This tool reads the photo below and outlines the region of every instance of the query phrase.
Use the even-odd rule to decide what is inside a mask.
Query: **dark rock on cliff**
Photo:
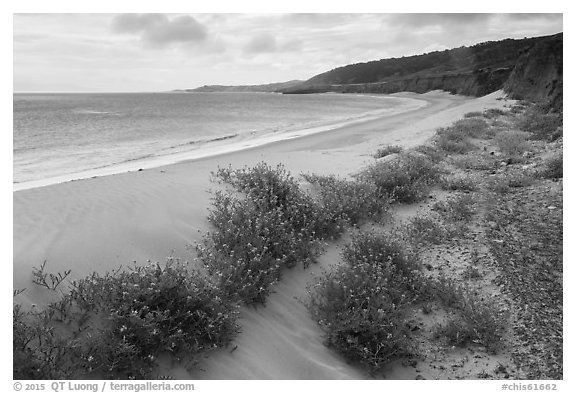
[[[509,78],[504,86],[504,90],[512,98],[546,103],[556,110],[562,111],[563,98],[563,34],[562,33],[548,37],[534,45],[531,49],[521,56]]]

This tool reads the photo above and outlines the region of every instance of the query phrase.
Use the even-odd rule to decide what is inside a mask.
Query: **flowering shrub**
[[[440,171],[425,155],[412,152],[400,153],[396,160],[385,162],[378,162],[370,166],[359,175],[360,180],[369,181],[375,184],[380,195],[384,198],[389,198],[394,201],[408,203],[418,201],[426,196],[431,185],[439,180]]]
[[[306,267],[316,258],[321,249],[319,240],[325,233],[330,231],[330,218],[312,198],[300,190],[296,181],[280,164],[274,169],[263,162],[254,167],[236,170],[230,168],[217,170],[216,177],[230,184],[239,191],[243,192],[245,196],[239,196],[231,192],[216,192],[212,202],[213,207],[208,218],[215,230],[206,234],[202,243],[197,246],[198,256],[210,274],[215,277],[219,285],[230,298],[238,298],[247,303],[264,303],[270,291],[270,286],[279,279],[283,268],[292,267],[299,263]]]
[[[445,177],[440,180],[441,189],[445,190],[450,190],[454,191],[458,190],[463,191],[475,191],[477,188],[477,181],[470,176],[460,176],[456,176]]]
[[[180,262],[170,261],[165,267],[155,264],[136,266],[130,270],[102,275],[96,274],[73,283],[70,292],[44,312],[21,314],[17,316],[15,306],[14,336],[14,349],[22,361],[27,360],[42,377],[75,378],[87,374],[105,378],[140,378],[149,379],[158,357],[164,354],[172,354],[178,359],[184,355],[192,358],[212,349],[227,345],[237,333],[237,307],[225,300],[220,289],[199,273],[189,270]],[[23,364],[15,363],[14,378],[19,379],[36,375],[30,373]]]
[[[380,368],[391,360],[408,354],[410,350],[407,326],[405,320],[406,307],[418,298],[418,283],[420,275],[414,270],[418,266],[414,257],[403,253],[401,244],[395,240],[375,233],[361,233],[345,248],[343,255],[346,262],[324,276],[309,289],[310,297],[308,307],[312,315],[325,330],[328,345],[332,346],[351,360],[360,362],[374,369]]]
[[[378,159],[392,154],[396,154],[402,152],[403,150],[402,146],[396,145],[387,145],[378,149],[376,153],[374,154],[374,158]]]
[[[554,141],[563,136],[563,113],[549,113],[539,106],[535,105],[526,110],[519,118],[516,125],[523,131],[529,132],[532,136],[533,139],[542,140]]]
[[[388,207],[388,202],[380,197],[377,189],[375,185],[366,181],[358,180],[347,180],[332,176],[322,176],[305,174],[303,176],[305,180],[319,188],[320,203],[323,209],[323,214],[329,224],[326,227],[326,233],[336,232],[336,235],[344,229],[344,224],[356,224],[367,218],[372,218],[379,219]]]

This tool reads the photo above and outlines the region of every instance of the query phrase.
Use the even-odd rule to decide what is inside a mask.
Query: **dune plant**
[[[215,177],[231,185],[243,195],[228,191],[215,192],[210,213],[208,219],[215,229],[205,235],[203,241],[196,247],[199,259],[229,297],[241,299],[245,303],[264,303],[273,284],[278,281],[284,268],[292,267],[299,263],[305,267],[315,260],[321,250],[320,239],[335,232],[336,224],[329,213],[299,188],[298,183],[281,164],[274,168],[264,163],[260,163],[253,167],[240,169],[221,168],[215,173]]]
[[[418,299],[419,285],[418,263],[414,256],[405,254],[401,243],[392,237],[367,231],[355,236],[352,242],[343,250],[344,263],[322,277],[309,289],[310,297],[308,307],[312,315],[324,329],[327,337],[326,342],[351,360],[365,365],[376,371],[393,359],[409,354],[412,350],[409,338],[409,330],[406,323],[406,315],[407,307]]]
[[[374,156],[376,159],[388,156],[392,154],[397,154],[403,151],[403,147],[396,145],[387,145],[378,149]]]
[[[418,201],[427,196],[431,185],[437,182],[440,176],[440,171],[427,156],[414,152],[407,152],[399,154],[396,159],[386,162],[377,162],[371,165],[359,174],[358,178],[365,181],[369,181],[375,184],[381,197],[390,199],[395,202],[409,203]]]
[[[73,282],[60,301],[51,304],[41,312],[30,311],[24,312],[19,305],[14,306],[14,379],[61,378],[71,379],[89,376],[108,379],[123,378],[150,379],[159,356],[169,354],[178,359],[185,358],[193,363],[199,355],[216,348],[226,346],[237,333],[237,306],[233,303],[226,301],[222,291],[204,275],[190,269],[178,261],[170,260],[165,266],[151,264],[100,275],[95,273],[86,278]]]
[[[532,139],[554,141],[563,136],[563,113],[550,113],[546,111],[541,107],[535,105],[530,107],[519,116],[517,123],[518,128],[531,134],[532,135]]]
[[[466,175],[467,176],[459,175],[455,175],[448,177],[443,177],[440,182],[441,188],[445,190],[454,191],[473,191],[477,190],[477,181],[470,176]]]
[[[379,220],[387,210],[389,205],[387,200],[380,197],[377,189],[374,184],[364,180],[352,180],[342,179],[332,175],[327,176],[323,176],[311,174],[303,174],[303,179],[317,187],[320,205],[323,210],[328,222],[337,224],[333,228],[339,232],[343,230],[345,225],[358,224],[363,220],[369,218]]]
[[[500,151],[508,156],[519,156],[530,149],[530,145],[528,142],[529,133],[521,131],[511,130],[498,133],[495,138],[495,142],[498,147]]]

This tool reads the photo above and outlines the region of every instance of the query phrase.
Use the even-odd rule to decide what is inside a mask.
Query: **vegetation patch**
[[[61,300],[51,304],[43,311],[24,311],[20,305],[14,305],[13,322],[14,379],[69,379],[82,378],[87,375],[108,379],[150,379],[159,356],[169,354],[177,357],[195,358],[213,349],[226,346],[237,333],[237,309],[235,305],[226,301],[220,289],[204,276],[175,261],[170,261],[163,267],[158,264],[138,266],[122,272],[118,271],[101,276],[95,273],[89,277],[72,283],[69,293],[63,295]]]
[[[438,201],[432,206],[432,210],[438,212],[444,219],[451,221],[455,221],[470,222],[476,212],[474,208],[475,202],[472,196],[468,194],[461,194],[447,199],[446,201]]]
[[[300,190],[296,181],[281,165],[273,168],[263,162],[254,167],[237,170],[227,169],[219,169],[215,176],[231,184],[246,196],[238,195],[231,192],[216,192],[208,220],[216,230],[206,234],[202,243],[197,246],[197,254],[209,273],[215,278],[228,296],[232,298],[237,297],[246,303],[263,303],[270,292],[270,286],[279,280],[283,268],[292,267],[299,263],[305,266],[314,261],[321,249],[319,240],[323,235],[335,233],[338,223],[334,217],[315,203],[311,197]]]
[[[454,191],[473,191],[477,190],[477,180],[476,180],[470,176],[455,175],[448,177],[443,177],[440,182],[441,187],[443,190]]]
[[[303,174],[303,178],[310,183],[318,187],[319,193],[319,201],[325,220],[336,225],[330,227],[339,232],[337,234],[344,229],[346,225],[354,225],[360,223],[363,219],[371,218],[378,221],[387,210],[389,205],[387,200],[383,199],[379,194],[376,185],[367,181],[359,180],[348,180],[339,178],[335,176],[326,176]]]
[[[396,145],[388,145],[382,147],[378,149],[374,156],[376,159],[380,158],[385,157],[392,154],[397,154],[403,151],[403,147]]]
[[[544,169],[541,173],[542,177],[553,179],[563,178],[563,153],[557,153],[552,157],[548,159],[545,163]]]
[[[366,169],[359,175],[359,179],[373,183],[376,187],[381,197],[389,199],[396,202],[408,203],[415,202],[422,199],[428,195],[430,186],[438,181],[440,176],[440,172],[433,162],[424,155],[413,152],[402,153],[394,160],[387,162],[378,162],[373,164]]]
[[[505,131],[498,133],[495,138],[495,142],[498,147],[500,151],[508,156],[519,156],[526,152],[530,150],[530,145],[528,141],[529,133],[521,131],[509,130],[511,131]]]
[[[533,139],[541,140],[554,141],[562,137],[563,117],[563,113],[549,113],[539,106],[535,105],[523,112],[523,113],[519,118],[517,124],[520,129],[531,134]]]
[[[309,310],[326,332],[328,345],[336,349],[349,359],[365,365],[375,371],[392,360],[411,353],[408,327],[405,320],[407,307],[418,299],[419,277],[415,270],[418,266],[413,257],[404,253],[402,245],[392,237],[384,234],[368,233],[360,233],[344,250],[343,255],[346,263],[323,276],[309,289],[310,295]]]
[[[440,217],[436,214],[429,214],[425,215],[418,215],[409,219],[404,229],[405,232],[412,244],[440,244],[445,240],[448,235],[448,231],[447,230],[441,221]]]

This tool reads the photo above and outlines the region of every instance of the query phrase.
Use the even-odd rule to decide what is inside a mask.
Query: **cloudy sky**
[[[15,14],[13,21],[13,57],[14,91],[162,91],[200,86],[206,84],[257,84],[308,78],[341,65],[384,58],[405,56],[506,38],[519,38],[551,34],[563,31],[562,14]]]

